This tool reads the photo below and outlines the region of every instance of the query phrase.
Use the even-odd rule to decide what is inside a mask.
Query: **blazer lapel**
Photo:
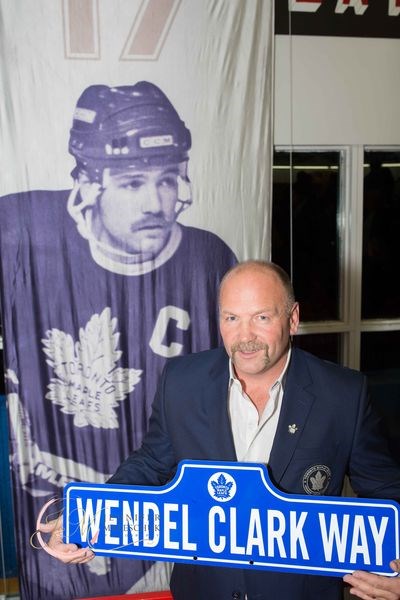
[[[228,412],[229,365],[227,355],[223,349],[209,372],[209,381],[205,387],[205,391],[203,401],[211,432],[210,440],[217,439],[217,456],[216,460],[233,461],[237,461]]]
[[[293,349],[290,363],[288,369],[286,379],[281,411],[273,446],[271,452],[269,464],[276,484],[280,482],[289,464],[300,438],[300,435],[306,422],[315,397],[312,391],[312,379],[303,356],[295,349]]]

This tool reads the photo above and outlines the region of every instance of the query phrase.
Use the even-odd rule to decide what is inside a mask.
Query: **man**
[[[179,461],[184,459],[256,461],[268,464],[271,479],[275,486],[287,493],[340,495],[345,475],[349,476],[355,492],[361,496],[400,499],[400,471],[388,452],[367,399],[365,378],[361,374],[321,360],[290,345],[290,338],[298,331],[299,311],[288,276],[276,264],[251,261],[236,266],[225,275],[220,288],[220,329],[225,347],[171,360],[165,367],[156,393],[149,429],[141,447],[124,461],[108,482],[144,485],[163,485],[171,478]],[[339,600],[342,596],[342,582],[338,578],[176,564],[172,575],[171,588],[175,600],[227,600],[233,598],[245,600]],[[362,586],[390,586],[394,592],[386,598],[400,598],[397,582],[373,575],[356,573],[349,578],[354,593],[363,598]],[[64,562],[84,562],[92,558],[90,551],[62,547],[54,534],[51,541],[52,548],[65,553]],[[322,487],[312,490],[312,475],[322,468],[325,476]]]
[[[165,94],[150,82],[140,82],[133,86],[108,87],[100,85],[88,87],[83,93],[76,106],[69,144],[69,149],[77,164],[73,172],[75,185],[68,202],[68,209],[82,235],[88,239],[94,260],[107,269],[129,275],[145,273],[165,263],[179,247],[185,229],[176,223],[177,216],[192,203],[190,184],[187,172],[188,155],[191,145],[191,135]]]
[[[92,85],[83,92],[75,108],[68,148],[75,160],[73,190],[33,190],[0,198],[0,261],[2,320],[4,331],[8,398],[12,428],[12,454],[20,553],[25,553],[26,541],[43,498],[56,495],[69,480],[105,481],[127,454],[140,445],[147,426],[157,381],[167,358],[219,345],[216,298],[220,278],[236,261],[234,254],[220,238],[208,231],[178,223],[180,212],[192,202],[188,170],[191,134],[165,94],[154,84],[143,81],[131,86]],[[25,597],[57,599],[58,580],[63,579],[62,599],[106,592],[127,593],[147,571],[148,565],[115,563],[99,558],[85,569],[85,576],[70,581],[64,572],[49,572],[42,552],[20,557],[22,590]]]

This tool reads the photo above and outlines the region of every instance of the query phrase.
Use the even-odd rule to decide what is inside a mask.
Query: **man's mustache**
[[[143,219],[140,221],[134,223],[131,227],[131,232],[135,232],[144,229],[162,228],[170,227],[172,224],[163,218],[151,218],[147,219]]]
[[[264,350],[267,354],[269,348],[268,344],[260,342],[252,340],[254,341],[242,342],[238,342],[232,345],[231,348],[232,356],[238,351],[243,352],[255,352],[260,350]]]

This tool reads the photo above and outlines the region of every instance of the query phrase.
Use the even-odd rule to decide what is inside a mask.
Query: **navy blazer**
[[[400,467],[389,454],[386,442],[380,431],[379,422],[368,400],[365,377],[359,373],[319,359],[299,349],[293,349],[286,377],[281,412],[268,466],[271,480],[277,488],[289,493],[341,495],[345,474],[349,476],[354,491],[361,497],[400,499]],[[236,456],[228,412],[229,363],[225,350],[221,348],[173,359],[167,363],[160,380],[147,433],[141,448],[129,456],[120,466],[109,482],[142,485],[163,485],[174,475],[178,462],[184,459],[236,461]],[[235,599],[262,600],[339,600],[342,596],[341,578],[285,574],[271,572],[175,564],[171,580],[171,589],[176,600],[227,600]],[[324,473],[324,488],[313,491],[308,476],[317,468]]]

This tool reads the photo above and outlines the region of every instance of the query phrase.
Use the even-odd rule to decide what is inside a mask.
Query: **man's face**
[[[238,379],[249,381],[270,372],[278,377],[285,363],[291,335],[296,333],[299,320],[299,313],[297,302],[288,314],[285,290],[277,275],[272,271],[264,271],[254,268],[250,268],[233,274],[226,279],[222,286],[220,296],[220,330],[227,353],[232,359]]]
[[[177,201],[178,187],[177,179],[182,170],[182,165],[175,165],[138,170],[111,170],[104,190],[99,197],[93,216],[93,230],[97,238],[101,241],[123,251],[133,254],[142,254],[147,259],[154,258],[160,253],[167,243],[176,218],[175,206]]]

